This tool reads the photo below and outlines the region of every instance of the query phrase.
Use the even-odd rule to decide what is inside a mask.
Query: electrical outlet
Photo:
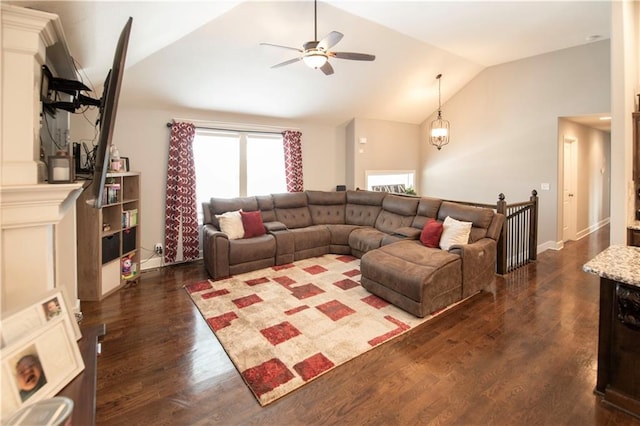
[[[163,253],[163,248],[162,243],[156,243],[154,249],[155,253],[159,255],[162,255]]]

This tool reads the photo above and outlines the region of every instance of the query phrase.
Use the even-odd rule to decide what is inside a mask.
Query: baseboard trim
[[[610,218],[608,217],[592,225],[585,229],[578,232],[576,236],[576,240],[579,240],[603,227],[608,225],[610,222]]]
[[[165,266],[163,258],[159,257],[154,257],[152,258],[147,260],[142,263],[141,261],[141,271],[144,271],[154,269],[161,268]]]
[[[197,259],[186,261],[179,261],[171,263],[165,263],[164,258],[160,257],[154,257],[141,263],[141,271],[145,271],[155,269],[162,268],[166,266],[177,265],[183,263],[187,263],[202,260],[201,256]]]
[[[583,238],[605,226],[609,225],[610,221],[609,217],[600,221],[577,233],[576,240],[579,240]],[[537,246],[537,252],[540,253],[548,249],[555,250],[562,250],[564,247],[564,241],[559,241],[555,242],[551,241],[548,241],[544,243]]]
[[[564,247],[564,243],[561,241],[556,242],[552,241],[548,241],[546,242],[541,244],[537,246],[537,252],[538,254],[549,249],[554,250],[560,250]]]

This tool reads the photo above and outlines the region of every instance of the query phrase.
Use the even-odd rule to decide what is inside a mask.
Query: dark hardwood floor
[[[181,286],[206,277],[201,262],[144,273],[138,286],[121,290],[100,302],[82,302],[85,324],[106,323],[107,330],[98,364],[97,415],[98,425],[121,424],[185,425],[190,424],[256,424],[279,425],[316,424],[370,424],[403,425],[431,424],[466,425],[640,425],[640,420],[604,405],[592,392],[596,382],[599,278],[582,271],[582,265],[609,245],[608,226],[558,251],[549,250],[539,255],[539,261],[497,280],[492,292],[484,292],[452,311],[341,366],[264,408],[259,405]]]

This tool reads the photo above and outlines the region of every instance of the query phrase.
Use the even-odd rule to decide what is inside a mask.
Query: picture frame
[[[130,168],[129,157],[119,157],[121,158],[119,159],[123,161],[122,168],[123,171],[128,172],[130,171]]]
[[[43,326],[48,322],[54,320],[59,317],[62,318],[67,317],[68,321],[65,322],[68,328],[69,334],[74,336],[76,341],[82,337],[79,327],[75,319],[75,315],[67,307],[66,298],[62,289],[55,289],[46,293],[34,303],[24,308],[8,312],[2,316],[2,327],[0,331],[0,349],[18,340],[32,331]]]
[[[125,168],[128,163],[128,157],[127,159],[120,157],[122,158],[115,159],[111,159],[109,167],[110,172],[120,173],[122,172],[129,171],[125,169]]]
[[[3,326],[3,341],[10,342],[0,349],[2,356],[0,368],[2,399],[2,420],[5,420],[22,407],[55,395],[80,373],[84,370],[84,364],[73,329],[69,323],[69,315],[63,313],[61,307],[60,312],[50,317],[44,311],[42,302],[32,304],[30,308],[19,312],[30,316],[26,321],[13,321],[13,325],[18,324],[22,327],[29,323],[36,327],[27,334],[19,338],[5,338],[5,331]],[[47,316],[46,322],[39,326],[33,322],[32,314],[37,309],[42,310],[41,318]],[[61,295],[59,301],[63,301]]]

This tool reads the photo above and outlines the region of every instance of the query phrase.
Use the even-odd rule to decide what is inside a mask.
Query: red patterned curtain
[[[301,132],[297,131],[287,130],[282,133],[283,137],[285,164],[285,170],[287,189],[288,192],[303,192],[303,172],[302,155]]]
[[[167,176],[166,202],[165,243],[165,262],[172,263],[178,260],[193,260],[199,258],[199,242],[196,197],[196,187],[195,170],[192,145],[195,135],[195,126],[190,123],[179,122],[173,124],[171,128]]]

